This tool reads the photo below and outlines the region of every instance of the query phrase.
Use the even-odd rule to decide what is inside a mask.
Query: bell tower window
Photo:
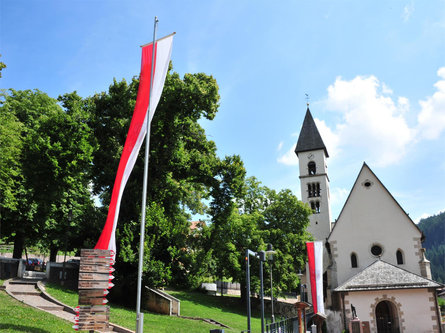
[[[312,161],[308,163],[308,174],[311,175],[315,175],[316,173],[316,163],[313,161]]]
[[[311,204],[311,208],[313,212],[313,214],[319,214],[320,212],[320,202],[318,201],[311,201],[310,204]]]
[[[320,183],[308,183],[307,185],[308,197],[320,197]]]

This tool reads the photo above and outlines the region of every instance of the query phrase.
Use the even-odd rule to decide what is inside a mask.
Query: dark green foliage
[[[204,212],[203,198],[208,197],[215,167],[219,164],[214,143],[206,138],[205,132],[198,122],[202,118],[213,119],[217,110],[219,98],[216,81],[210,76],[203,74],[187,74],[181,79],[178,74],[170,71],[167,76],[163,93],[151,125],[149,172],[147,202],[144,268],[144,284],[154,287],[170,284],[185,286],[195,285],[198,281],[197,274],[204,272],[198,259],[206,255],[198,245],[190,231],[190,212]],[[134,78],[130,84],[123,80],[119,82],[115,80],[108,91],[94,96],[89,99],[92,116],[91,125],[100,148],[94,153],[93,170],[94,192],[99,195],[104,205],[108,205],[120,157],[136,100],[138,80]],[[139,232],[144,161],[144,149],[142,148],[124,192],[122,199],[117,232],[118,236],[118,265],[126,265],[125,278],[117,277],[118,281],[127,281],[129,271],[136,272],[139,247]]]
[[[277,252],[273,269],[281,273],[274,275],[275,293],[294,289],[299,281],[296,275],[304,260],[304,242],[310,238],[305,230],[310,212],[289,190],[276,192],[263,186],[254,178],[246,178],[246,171],[240,156],[217,157],[215,143],[208,139],[199,122],[203,119],[212,120],[217,113],[219,100],[218,87],[214,78],[203,73],[187,74],[182,78],[170,68],[162,95],[151,125],[149,170],[143,267],[145,285],[153,287],[167,286],[198,287],[203,280],[228,279],[245,283],[245,265],[244,256],[246,249],[258,251],[265,249],[268,243],[273,244]],[[51,250],[52,260],[57,250],[75,250],[94,247],[106,218],[117,169],[135,105],[139,81],[135,78],[130,82],[114,80],[107,91],[83,99],[74,92],[61,96],[56,100],[37,90],[3,92],[0,101],[0,236],[16,241],[14,256],[21,257],[22,247],[35,244]],[[131,304],[135,298],[139,252],[141,199],[145,155],[142,147],[123,194],[116,233],[117,245],[117,258],[115,276],[111,297]],[[190,220],[193,213],[207,214],[211,220],[209,225],[202,223],[195,229],[190,229]],[[252,290],[258,290],[258,261],[253,257],[252,272]],[[92,201],[92,193],[101,199],[102,207],[96,207]]]
[[[6,68],[6,65],[2,62],[0,62],[0,79],[2,76],[2,72],[1,74],[2,69]],[[0,55],[1,57],[1,53]]]
[[[247,179],[240,183],[243,178],[243,174],[239,173],[237,177],[228,178],[231,182],[235,179],[238,186],[228,186],[224,180],[224,176],[220,178],[222,185],[218,188],[219,192],[212,195],[214,199],[211,206],[214,213],[211,228],[212,234],[210,247],[214,250],[214,259],[217,264],[216,276],[220,278],[230,278],[243,284],[241,290],[244,296],[245,284],[245,253],[247,248],[253,251],[265,250],[268,243],[272,244],[276,253],[273,263],[269,262],[265,263],[265,272],[269,272],[271,264],[273,270],[280,273],[273,275],[274,295],[280,294],[296,289],[299,282],[297,274],[299,269],[303,267],[305,260],[305,242],[309,240],[311,236],[305,231],[309,221],[308,217],[311,213],[310,209],[296,198],[289,189],[277,192],[264,186],[253,177]],[[259,288],[258,269],[258,259],[251,258],[251,279],[252,291],[258,292]],[[269,274],[265,274],[266,278],[265,286],[268,291],[270,285]],[[232,188],[236,188],[238,192],[231,192]]]
[[[73,239],[85,240],[86,236],[78,237],[82,220],[92,219],[85,215],[94,211],[88,187],[92,155],[94,147],[91,142],[91,132],[86,122],[88,115],[81,107],[81,98],[74,93],[60,97],[64,110],[56,100],[37,90],[15,91],[3,92],[3,100],[0,110],[2,116],[10,117],[8,132],[1,132],[11,136],[9,143],[15,145],[4,160],[1,171],[11,175],[10,182],[14,188],[2,185],[2,197],[6,198],[1,204],[1,214],[4,231],[10,240],[14,239],[14,257],[20,257],[23,246],[38,244],[55,252],[60,249],[70,250],[80,244],[74,244]]]
[[[425,241],[422,243],[426,250],[426,257],[431,263],[432,278],[441,283],[445,283],[445,212],[423,219],[419,222],[418,227],[421,229],[425,236]]]

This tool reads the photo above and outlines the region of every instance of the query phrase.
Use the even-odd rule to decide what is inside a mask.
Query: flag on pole
[[[319,313],[324,314],[323,291],[323,244],[320,240],[315,242],[307,242],[306,244],[307,248],[309,269],[311,291],[312,297],[312,302],[314,313]]]
[[[166,76],[168,70],[172,47],[173,34],[171,34],[152,43],[142,46],[142,54],[140,80],[134,111],[119,164],[114,184],[106,222],[100,237],[94,249],[106,249],[116,251],[116,245],[115,234],[122,195],[123,192],[136,160],[139,151],[146,134],[147,130],[148,107],[150,106],[150,115],[149,124],[151,123],[155,110],[161,96]],[[150,96],[150,82],[153,78],[152,89],[152,96]],[[152,65],[152,61],[154,61],[153,74],[151,73]],[[154,58],[152,60],[153,47],[155,47]]]

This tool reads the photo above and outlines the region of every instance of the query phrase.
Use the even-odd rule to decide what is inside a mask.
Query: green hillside
[[[431,263],[432,276],[434,280],[445,284],[445,212],[442,213],[423,219],[419,222],[418,227],[421,229],[425,236],[425,241],[423,242],[423,246],[426,250],[426,257]]]

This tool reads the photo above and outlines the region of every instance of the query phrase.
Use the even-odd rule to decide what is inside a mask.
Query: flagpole
[[[151,69],[150,88],[149,103],[147,113],[147,124],[145,154],[145,159],[143,183],[143,188],[142,201],[141,214],[140,237],[140,245],[139,254],[138,273],[137,296],[137,304],[136,333],[143,333],[143,314],[140,310],[141,306],[142,277],[144,250],[145,226],[146,204],[147,191],[148,169],[149,154],[150,134],[150,115],[152,111],[150,106],[152,97],[153,77],[155,58],[155,51],[156,33],[158,20],[156,16],[154,20],[153,41],[152,60]]]

